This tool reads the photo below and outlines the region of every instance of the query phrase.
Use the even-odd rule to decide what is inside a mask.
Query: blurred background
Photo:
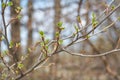
[[[117,6],[120,2],[120,0],[114,0],[116,1],[108,0],[11,0],[16,4],[13,6],[20,6],[23,8],[21,12],[22,17],[19,21],[15,21],[9,26],[7,30],[8,36],[9,41],[17,42],[21,42],[21,47],[18,52],[19,56],[24,56],[28,54],[28,48],[33,48],[36,42],[38,42],[40,39],[39,31],[41,30],[45,32],[46,38],[50,40],[55,39],[55,32],[57,31],[57,27],[56,24],[60,21],[62,21],[65,28],[66,29],[62,31],[61,36],[63,38],[69,36],[75,32],[74,28],[74,24],[78,23],[77,22],[76,17],[80,14],[83,27],[87,26],[91,21],[93,11],[97,16],[98,16],[102,14],[105,9],[107,9],[112,6]],[[46,63],[40,68],[34,71],[28,75],[23,78],[22,80],[119,80],[118,78],[120,75],[120,56],[119,52],[116,52],[116,53],[101,57],[91,58],[80,57],[78,56],[73,56],[65,53],[61,53],[54,56]],[[101,30],[105,27],[109,25],[113,22],[115,22],[115,24],[110,28],[104,32],[91,37],[89,39],[73,45],[69,48],[70,51],[79,53],[88,54],[98,54],[109,51],[116,48],[116,46],[118,46],[117,48],[120,48],[118,43],[120,35],[120,22],[116,21],[116,20],[120,15],[120,8],[112,14],[108,19],[97,28],[94,32],[95,33]],[[29,58],[27,58],[24,62],[24,63],[26,67],[24,70],[29,68],[33,65],[37,58],[39,54],[39,47],[36,47],[38,48],[31,53],[29,53]],[[13,8],[8,7],[5,12],[5,17],[7,22],[13,17],[15,16],[15,12]],[[6,42],[2,40],[0,47],[1,53],[5,51],[7,49]],[[84,33],[79,34],[82,35],[88,32],[92,27],[91,25],[85,29]],[[63,42],[62,46],[64,46],[69,43],[72,39],[68,39]],[[1,14],[0,17],[0,29],[3,30],[2,26],[2,24],[3,26]],[[98,19],[99,22],[101,20],[107,15],[107,11],[103,16]],[[6,55],[5,60],[9,62],[9,59]],[[111,2],[113,2],[112,5],[111,4],[110,6]],[[109,12],[111,10],[108,10],[108,14]],[[0,11],[1,13],[1,9],[0,7]]]

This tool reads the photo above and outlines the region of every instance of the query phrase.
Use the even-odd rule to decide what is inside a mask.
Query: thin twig
[[[79,39],[82,38],[86,37],[88,35],[92,32],[98,27],[110,16],[120,7],[120,2],[117,7],[111,12],[102,20],[101,19],[101,23],[100,21],[97,26],[92,29],[87,33],[86,34],[81,36],[76,40],[73,42],[73,41],[66,46],[65,48],[70,46]]]
[[[119,52],[120,50],[120,49],[115,49],[104,53],[98,54],[94,54],[92,55],[79,53],[73,53],[68,51],[64,49],[63,48],[64,52],[65,52],[72,55],[76,56],[85,57],[99,57],[107,55],[115,52]]]

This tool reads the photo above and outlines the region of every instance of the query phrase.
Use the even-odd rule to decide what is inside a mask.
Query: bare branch
[[[72,55],[76,56],[85,57],[98,57],[105,56],[109,54],[116,53],[114,52],[119,52],[120,50],[120,49],[115,49],[104,53],[91,55],[79,53],[73,53],[68,51],[64,49],[63,48],[64,52],[65,52]]]

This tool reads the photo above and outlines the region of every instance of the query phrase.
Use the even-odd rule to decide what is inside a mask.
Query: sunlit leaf
[[[4,3],[2,3],[2,8],[5,8],[6,4]]]
[[[20,10],[23,8],[20,6],[18,6],[17,9]]]
[[[48,46],[46,44],[45,49],[48,50]]]
[[[21,69],[25,66],[21,63],[18,63],[18,68]]]
[[[89,39],[90,37],[90,35],[87,35],[86,38]]]
[[[49,43],[49,39],[46,39],[45,42],[47,45]]]
[[[96,15],[93,11],[92,16],[92,28],[95,28],[97,26],[98,22],[96,18]],[[93,32],[94,34],[94,29]]]
[[[58,22],[57,26],[60,27],[63,25],[63,22]]]
[[[31,52],[33,50],[30,48],[28,48],[28,51]]]
[[[113,6],[112,4],[111,10],[114,10],[115,8],[114,4]]]
[[[44,32],[43,31],[39,31],[39,34],[43,37],[44,36]]]
[[[56,37],[59,37],[60,33],[58,32],[56,32]]]
[[[17,15],[17,18],[20,19],[23,17],[21,15]]]
[[[81,19],[80,16],[77,16],[77,20],[80,24],[81,23]]]
[[[10,41],[9,48],[12,48],[14,44],[13,41]]]
[[[58,41],[60,45],[61,44],[63,43],[63,40],[60,40]]]
[[[8,50],[6,50],[2,52],[1,56],[3,57],[7,55],[8,54]]]
[[[44,42],[41,42],[40,45],[43,46],[44,46]]]
[[[13,5],[13,2],[9,1],[11,2],[7,2],[9,3],[6,5],[11,6]]]
[[[16,44],[17,49],[20,45],[20,43],[16,43]]]
[[[22,9],[23,8],[19,6],[17,7],[16,7],[15,11],[17,12],[15,13],[20,13]]]
[[[6,38],[2,35],[0,38],[0,41],[4,40]]]
[[[66,28],[61,26],[60,29],[63,30]]]
[[[74,24],[74,27],[77,32],[78,32],[79,29],[77,25]]]

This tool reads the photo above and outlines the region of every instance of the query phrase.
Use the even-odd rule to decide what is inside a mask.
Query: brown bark
[[[33,31],[32,24],[32,19],[33,7],[33,3],[32,5],[33,0],[29,0],[28,3],[28,20],[27,24],[28,34],[27,38],[28,36],[27,45],[27,49],[32,47],[33,40],[32,35]],[[32,53],[31,55],[30,53],[29,58],[27,61],[27,66],[26,64],[27,67],[26,68],[32,67],[31,66],[32,62],[33,64],[33,59],[34,57]],[[28,53],[28,50],[27,51]]]
[[[32,44],[32,31],[33,33],[32,24],[32,17],[33,7],[32,0],[29,0],[28,3],[28,21],[27,25],[28,31],[28,39],[27,48],[31,46]]]
[[[54,34],[54,39],[56,39],[55,33],[58,31],[58,27],[57,24],[60,20],[61,16],[60,18],[61,14],[61,3],[60,5],[61,0],[54,0],[54,8],[55,12],[54,23],[54,30],[53,34],[54,32],[53,36]],[[57,55],[53,58],[51,58],[51,62],[55,61],[53,62],[55,62],[55,66],[52,66],[50,70],[50,74],[53,76],[51,77],[50,75],[51,78],[51,80],[57,80],[57,65],[59,61],[59,55]]]
[[[18,19],[16,20],[12,23],[11,24],[11,37],[12,41],[14,44],[15,46],[15,44],[20,42],[20,21]],[[13,2],[13,6],[11,8],[11,17],[14,18],[19,14],[15,11],[16,7],[18,7],[20,5],[20,1],[18,0],[10,0]],[[17,49],[16,53],[14,54],[16,58],[17,62],[19,60],[19,56],[21,53],[21,49],[19,49],[21,48]]]

